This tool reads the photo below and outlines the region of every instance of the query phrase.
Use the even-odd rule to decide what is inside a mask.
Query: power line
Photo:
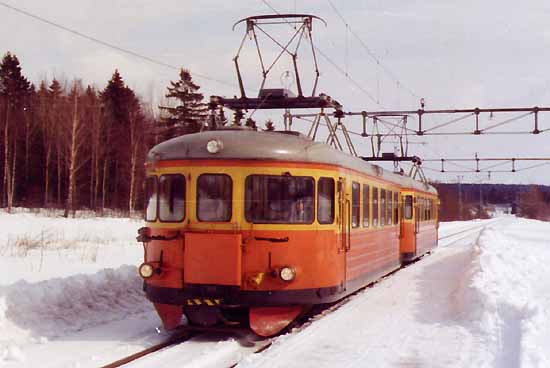
[[[387,73],[397,84],[401,86],[414,97],[419,98],[421,97],[399,79],[396,74],[383,64],[377,56],[366,44],[352,28],[331,0],[327,0],[329,4],[335,12],[336,14],[345,25],[347,30],[359,41],[360,45],[364,48],[367,53],[381,69]]]
[[[314,45],[315,50],[327,61],[341,74],[358,88],[362,92],[374,103],[379,106],[384,107],[373,95],[360,84],[353,79],[350,74],[343,69],[327,55],[318,47]],[[281,13],[276,9],[266,0],[260,0],[276,14],[281,15]],[[285,19],[289,26],[293,27],[289,21]]]
[[[0,0],[0,5],[18,13],[67,32],[90,41],[101,45],[146,61],[169,69],[178,70],[178,72],[181,68],[152,58],[148,56],[140,54],[131,50],[124,48],[83,33],[74,29],[65,26],[32,13],[1,1]],[[231,87],[237,87],[234,84],[202,74],[196,73],[194,71],[193,76]]]

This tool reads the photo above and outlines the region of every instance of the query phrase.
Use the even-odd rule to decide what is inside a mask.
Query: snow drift
[[[130,315],[151,310],[151,305],[145,298],[141,289],[142,282],[138,275],[135,266],[122,266],[117,269],[106,269],[91,275],[79,275],[32,283],[25,281],[19,281],[9,286],[0,287],[0,332],[0,349],[28,342],[42,342],[90,327],[125,318]]]

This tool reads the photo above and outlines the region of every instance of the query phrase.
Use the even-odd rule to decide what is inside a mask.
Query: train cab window
[[[360,184],[356,182],[352,182],[352,210],[351,217],[352,227],[355,228],[359,226],[360,210]]]
[[[185,216],[186,184],[185,177],[182,175],[176,174],[178,175],[162,175],[159,180],[159,217],[160,221],[171,222],[179,222],[183,220]]]
[[[248,222],[257,223],[281,223],[312,224],[314,219],[315,180],[311,177],[289,176],[251,175],[246,178],[245,187],[245,217]],[[334,216],[334,207],[332,207],[332,216]],[[334,184],[333,189],[334,194]]]
[[[145,183],[145,208],[146,206],[145,215],[145,221],[156,221],[157,215],[157,207],[158,202],[157,187],[157,176],[151,176],[146,178]]]
[[[232,180],[230,176],[223,174],[201,174],[197,181],[197,217],[199,221],[226,222],[231,220],[232,210]]]
[[[379,208],[379,203],[378,188],[373,187],[372,190],[372,225],[374,226],[378,226]]]
[[[399,220],[398,211],[398,201],[399,195],[398,197],[398,192],[394,192],[393,195],[393,222],[394,224],[398,224]]]
[[[411,195],[407,195],[406,197],[405,195],[404,208],[404,213],[405,219],[412,219],[413,217],[413,199]]]
[[[334,179],[325,177],[321,177],[318,181],[318,200],[317,219],[320,224],[331,224],[334,222],[335,204],[335,184]]]
[[[369,186],[367,185],[363,185],[363,227],[369,227],[370,221],[370,205]]]
[[[386,222],[386,190],[382,189],[380,191],[380,226],[384,226]]]

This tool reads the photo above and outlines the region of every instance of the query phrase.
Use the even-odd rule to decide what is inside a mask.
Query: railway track
[[[168,347],[174,345],[184,342],[198,335],[198,332],[188,331],[179,331],[175,333],[166,340],[160,343],[149,347],[143,350],[133,354],[127,356],[116,361],[103,366],[100,368],[117,368],[146,356],[153,353]]]
[[[502,218],[498,218],[493,220],[484,222],[474,227],[468,227],[464,229],[459,230],[441,237],[439,237],[438,241],[446,240],[450,240],[445,246],[452,244],[461,240],[477,232],[487,226],[494,223],[499,222],[503,220]]]
[[[182,343],[210,332],[227,332],[227,330],[215,329],[201,330],[203,329],[186,329],[176,332],[166,340],[162,342],[103,366],[100,368],[115,368],[120,367],[159,351]],[[440,237],[438,241],[445,240],[451,240],[446,245],[452,244],[476,233],[488,225],[502,220],[497,218],[496,220],[482,223],[474,227],[469,227]],[[322,316],[339,308],[350,300],[349,296],[339,302],[323,308],[313,313],[309,314],[308,318],[298,325],[297,329],[300,330],[306,327],[311,323]],[[253,347],[246,356],[263,352],[269,348],[272,343],[272,339],[264,339],[255,342]],[[350,295],[350,297],[366,289],[375,285],[381,280],[389,276],[398,271],[398,269],[388,275]],[[237,366],[241,362],[243,358],[227,366],[232,368]]]

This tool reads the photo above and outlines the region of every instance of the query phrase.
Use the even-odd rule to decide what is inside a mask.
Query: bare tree
[[[76,189],[77,179],[77,175],[87,161],[81,156],[81,151],[85,142],[84,139],[84,131],[79,112],[79,95],[82,89],[80,81],[75,80],[73,88],[70,96],[73,101],[73,111],[70,138],[69,161],[69,179],[67,199],[64,216],[68,217],[69,213],[73,213],[74,217],[74,204],[77,192]]]

